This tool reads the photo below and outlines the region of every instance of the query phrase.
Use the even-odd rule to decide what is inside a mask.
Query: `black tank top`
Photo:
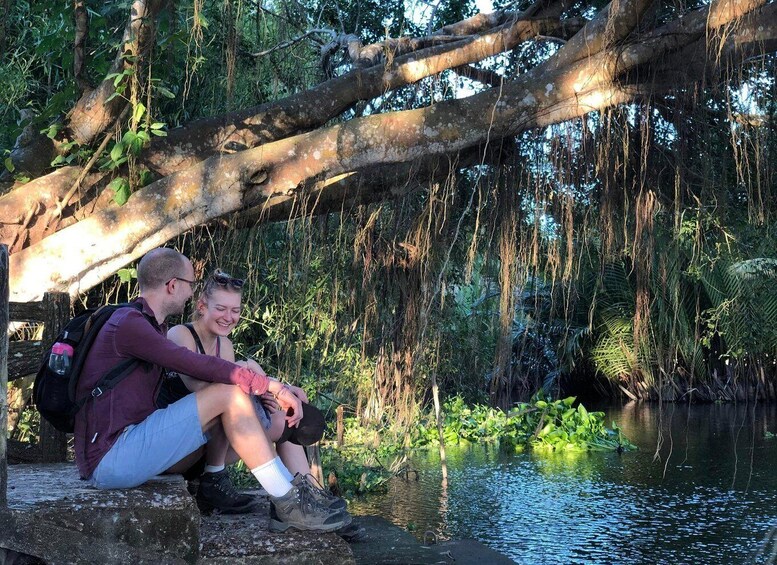
[[[186,386],[178,373],[171,371],[165,371],[156,399],[156,404],[157,408],[164,408],[192,393]],[[198,353],[205,354],[204,348],[200,338],[191,323],[186,323],[185,326],[191,333],[195,341]],[[216,347],[216,356],[220,358],[220,336],[217,336]]]

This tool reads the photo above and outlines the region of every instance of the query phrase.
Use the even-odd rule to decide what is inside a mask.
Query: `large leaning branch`
[[[519,80],[461,100],[446,102],[427,108],[367,117],[275,142],[232,155],[215,156],[184,171],[165,178],[134,194],[123,207],[105,210],[63,230],[11,257],[12,293],[14,300],[32,300],[47,290],[66,290],[75,294],[93,286],[150,249],[191,228],[228,213],[258,205],[274,196],[294,194],[302,185],[353,171],[359,171],[382,164],[407,162],[429,156],[449,154],[532,128],[556,123],[633,99],[642,93],[638,87],[621,88],[611,75],[644,64],[649,56],[648,48],[618,51],[617,56],[604,54],[560,71],[543,73],[541,81],[530,72]],[[698,33],[695,28],[665,39],[664,50],[679,49],[685,43],[696,41]],[[39,273],[48,272],[54,260],[60,269],[45,281]],[[661,52],[656,42],[649,50]]]
[[[141,157],[142,163],[162,176],[181,170],[215,154],[254,147],[319,127],[340,114],[357,102],[372,99],[388,91],[410,84],[448,69],[479,61],[510,49],[535,36],[574,33],[581,25],[579,20],[565,22],[549,19],[536,20],[520,20],[504,24],[479,35],[397,58],[389,68],[380,65],[342,75],[303,92],[278,101],[221,116],[199,120],[173,130]]]

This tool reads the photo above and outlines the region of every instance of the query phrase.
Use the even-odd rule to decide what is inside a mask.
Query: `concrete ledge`
[[[376,565],[470,563],[512,563],[508,558],[472,540],[452,541],[429,546],[421,544],[409,533],[379,517],[363,516],[354,518],[368,531],[366,540],[349,545],[337,535],[290,531],[278,535],[268,531],[269,503],[265,495],[255,513],[246,515],[201,517],[181,476],[158,477],[136,489],[101,491],[90,487],[80,480],[73,464],[9,466],[8,509],[0,509],[0,549],[0,561],[26,563],[24,556],[33,556],[52,564],[89,563],[143,565],[195,563],[199,565],[255,564],[278,565]]]
[[[243,515],[202,516],[200,565],[254,564],[279,565],[346,565],[355,564],[350,547],[343,539],[333,533],[327,534],[291,531],[277,534],[268,531],[269,511],[269,501],[263,496],[262,503],[256,513]]]
[[[193,563],[198,559],[200,519],[198,511],[180,476],[159,477],[135,489],[102,491],[90,487],[80,479],[74,464],[51,464],[47,465],[18,465],[9,467],[8,488],[8,508],[0,512],[0,547],[35,556],[52,563]]]

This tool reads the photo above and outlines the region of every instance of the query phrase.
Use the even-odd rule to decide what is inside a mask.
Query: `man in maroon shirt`
[[[311,499],[306,491],[291,484],[287,479],[288,473],[274,451],[257,416],[250,395],[260,395],[267,391],[275,395],[278,404],[290,414],[287,418],[289,427],[296,426],[302,416],[302,402],[282,383],[220,358],[201,355],[167,340],[165,320],[168,316],[180,314],[193,293],[194,271],[189,259],[172,249],[160,248],[148,253],[138,264],[139,301],[143,309],[125,308],[117,310],[102,328],[87,356],[77,389],[77,397],[86,397],[110,369],[132,357],[143,361],[112,390],[91,398],[77,414],[74,433],[76,461],[81,475],[99,488],[128,488],[136,486],[165,471],[182,472],[197,460],[207,439],[205,432],[217,422],[221,423],[232,447],[269,494],[278,515],[273,524],[279,531],[291,527],[308,530],[332,531],[346,525],[351,519],[346,513],[327,509]],[[155,398],[161,383],[163,367],[215,383],[162,409],[156,409]]]

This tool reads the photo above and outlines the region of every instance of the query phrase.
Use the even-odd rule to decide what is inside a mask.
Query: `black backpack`
[[[106,373],[93,389],[89,395],[81,399],[76,399],[76,390],[86,357],[95,339],[105,323],[117,309],[131,307],[142,311],[142,303],[127,303],[106,305],[88,310],[69,321],[54,343],[65,343],[71,345],[74,350],[69,371],[64,375],[58,374],[49,368],[50,348],[43,356],[41,366],[35,378],[33,392],[33,398],[39,414],[61,432],[73,433],[75,415],[88,400],[112,389],[141,363],[141,359],[131,358],[123,361]]]

